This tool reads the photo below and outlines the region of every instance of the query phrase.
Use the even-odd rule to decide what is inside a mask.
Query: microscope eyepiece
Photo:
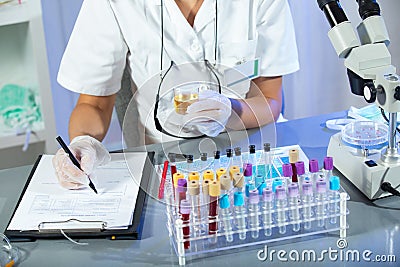
[[[359,14],[360,16],[363,20],[371,16],[380,15],[380,9],[379,4],[375,1],[377,0],[357,0],[357,2],[359,6]]]

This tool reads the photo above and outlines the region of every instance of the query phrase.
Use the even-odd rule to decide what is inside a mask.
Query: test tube
[[[180,179],[178,180],[177,193],[178,199],[178,203],[181,203],[182,200],[186,199],[187,181],[184,179]],[[179,211],[181,214],[180,208],[179,206]]]
[[[243,174],[239,172],[240,173],[234,173],[233,178],[233,185],[235,189],[235,192],[241,192],[243,191],[244,183],[244,179]]]
[[[277,186],[276,189],[275,193],[276,197],[277,219],[277,223],[279,228],[279,233],[281,234],[285,234],[286,232],[286,224],[285,226],[286,218],[286,214],[285,210],[284,210],[287,204],[286,197],[286,192],[284,187],[282,186]]]
[[[193,163],[193,155],[187,155],[186,159],[187,165],[187,169],[185,170],[189,173],[193,171],[194,170]]]
[[[218,202],[220,194],[220,185],[219,181],[214,181],[210,183],[209,188],[210,199],[209,208],[209,235],[211,235],[209,239],[210,243],[216,244],[215,243],[217,242],[218,236],[216,235],[218,231],[218,222],[216,221],[218,217]]]
[[[339,204],[340,196],[339,190],[340,188],[340,181],[339,177],[335,176],[331,176],[329,181],[329,185],[330,193],[329,191],[330,203],[330,213],[332,217],[330,219],[330,223],[332,224],[336,224],[337,220],[337,213]]]
[[[326,180],[329,181],[330,177],[332,176],[333,166],[333,158],[328,156],[324,158],[324,175]]]
[[[234,206],[235,220],[237,227],[240,232],[239,233],[239,239],[241,240],[245,240],[246,238],[246,209],[244,205],[244,200],[243,193],[241,192],[235,192],[234,195]]]
[[[226,168],[220,167],[222,168],[218,168],[216,171],[216,177],[219,182],[221,176],[225,174],[226,174]]]
[[[264,235],[267,236],[271,236],[272,232],[272,228],[271,226],[273,222],[272,216],[273,210],[273,193],[271,188],[265,188],[263,189],[262,198],[263,202],[262,203],[263,221],[264,231]]]
[[[252,183],[254,183],[253,178],[253,168],[251,163],[244,163],[243,166],[243,171],[245,182],[245,184]]]
[[[232,181],[230,177],[226,174],[222,174],[220,178],[221,192],[222,195],[229,195],[229,192],[232,187]]]
[[[292,182],[293,180],[292,181],[293,172],[293,168],[291,164],[289,163],[285,164],[283,164],[282,167],[283,175],[286,179],[286,183]],[[297,181],[297,177],[296,175],[296,179]]]
[[[305,173],[305,168],[304,163],[303,161],[299,161],[295,163],[295,166],[298,178],[298,182],[301,190],[301,186],[303,182],[306,178],[307,177]]]
[[[318,160],[316,159],[310,159],[309,162],[309,166],[310,176],[311,176],[310,178],[313,184],[314,185],[315,185],[317,180],[318,180],[319,176],[319,171]]]
[[[288,189],[290,212],[290,217],[292,221],[293,229],[294,233],[300,230],[300,213],[298,204],[299,202],[299,191],[298,184],[296,183],[291,183],[288,185]]]
[[[304,224],[304,228],[306,229],[310,229],[311,227],[311,221],[310,221],[312,217],[313,216],[311,207],[313,199],[313,186],[311,182],[309,181],[304,181],[302,185],[302,196],[303,210]]]
[[[213,169],[216,170],[220,168],[221,167],[220,162],[220,151],[218,150],[216,151],[214,151],[214,156]]]
[[[233,240],[232,228],[231,221],[230,202],[229,197],[228,195],[222,195],[220,201],[220,214],[227,243],[228,242],[232,242]]]
[[[241,148],[239,147],[235,147],[234,150],[233,165],[238,166],[241,168],[243,165],[242,157],[241,152]]]
[[[229,149],[226,149],[226,153],[227,161],[225,168],[229,170],[230,166],[234,165],[233,164],[233,152],[231,148],[227,148]]]
[[[270,143],[264,143],[264,151],[263,155],[264,157],[265,171],[265,175],[266,179],[271,179],[272,177],[272,161],[271,154],[270,149],[271,151]]]
[[[202,205],[202,211],[203,216],[202,217],[204,218],[208,216],[209,210],[210,197],[209,194],[209,186],[212,181],[210,180],[203,180],[202,185],[202,196],[203,200]]]
[[[208,167],[208,161],[207,154],[205,151],[204,153],[200,153],[200,170],[201,172],[205,171]]]
[[[206,180],[210,180],[210,181],[214,180],[214,172],[211,170],[205,170],[203,173],[203,181]]]
[[[189,181],[195,180],[199,181],[200,177],[199,173],[197,171],[193,171],[189,173],[188,178]]]
[[[256,166],[256,152],[255,145],[249,145],[249,153],[247,163],[249,163],[253,165],[251,166]]]
[[[188,240],[186,240],[190,238],[190,216],[191,206],[189,200],[183,199],[180,203],[181,218],[183,223],[183,229],[182,227],[183,233],[183,238],[185,239],[184,244],[184,249],[189,249],[190,245],[190,241]]]
[[[194,232],[195,236],[199,236],[201,232],[201,226],[200,228],[201,220],[201,215],[200,190],[199,181],[197,180],[191,180],[188,185],[188,195],[189,193],[192,209],[193,218],[194,226]]]
[[[297,179],[297,174],[295,164],[299,159],[299,150],[297,149],[291,149],[289,152],[289,162],[292,166],[292,182],[298,182]]]
[[[176,164],[175,159],[176,161],[175,155],[176,154],[173,153],[169,154],[169,162],[171,174],[171,181],[173,181],[173,177],[174,175],[177,171]]]
[[[249,215],[249,225],[252,230],[251,229],[251,234],[252,238],[256,238],[255,239],[259,237],[259,228],[258,230],[259,224],[259,204],[258,206],[259,200],[259,193],[257,189],[256,189],[249,191],[249,202],[248,207],[249,211],[248,215]]]
[[[184,179],[184,175],[182,173],[176,172],[173,176],[173,185],[174,203],[175,203],[174,205],[176,212],[176,214],[179,210],[179,203],[180,205],[179,198],[178,186],[178,182],[180,179]]]
[[[316,200],[317,202],[316,213],[319,227],[323,227],[325,225],[325,221],[324,217],[326,213],[326,198],[327,188],[326,181],[323,179],[318,179],[316,183]]]
[[[230,166],[229,170],[229,174],[232,180],[233,180],[234,173],[236,173],[240,172],[240,168],[238,166],[234,165]]]

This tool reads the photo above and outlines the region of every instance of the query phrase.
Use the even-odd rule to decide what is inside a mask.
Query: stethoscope
[[[169,132],[163,128],[158,118],[158,109],[160,98],[160,92],[163,81],[169,72],[175,64],[172,60],[170,65],[167,70],[163,74],[163,66],[164,44],[164,1],[160,0],[161,8],[161,21],[160,25],[161,37],[161,41],[160,64],[160,81],[157,92],[154,113],[154,121],[156,129],[161,132],[172,137],[178,138],[189,139],[196,139],[200,137],[206,137],[206,135],[195,136],[191,137],[186,137],[175,135]],[[218,90],[221,95],[221,84],[217,74],[216,75],[215,68],[217,60],[218,44],[217,34],[218,26],[217,28],[218,22],[218,2],[219,1],[215,0],[215,18],[214,41],[214,65],[207,60],[205,60],[206,67],[210,70],[215,77],[218,84]]]

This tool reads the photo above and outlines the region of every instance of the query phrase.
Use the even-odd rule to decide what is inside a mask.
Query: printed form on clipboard
[[[53,155],[43,155],[8,226],[7,230],[14,231],[37,231],[45,229],[69,229],[78,228],[89,229],[97,225],[105,229],[127,229],[131,225],[146,159],[147,152],[139,153],[111,154],[111,162],[103,166],[98,167],[92,180],[98,191],[96,195],[89,187],[77,190],[71,190],[65,189],[60,186],[56,177],[52,163]],[[136,168],[128,168],[127,161],[135,162],[128,165]]]

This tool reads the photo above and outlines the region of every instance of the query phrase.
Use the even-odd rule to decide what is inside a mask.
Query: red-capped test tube
[[[185,239],[184,244],[184,249],[189,249],[190,245],[190,241],[188,240],[186,240],[190,238],[190,224],[189,226],[190,220],[190,216],[191,206],[189,200],[183,199],[180,203],[181,218],[183,223],[183,238]]]

